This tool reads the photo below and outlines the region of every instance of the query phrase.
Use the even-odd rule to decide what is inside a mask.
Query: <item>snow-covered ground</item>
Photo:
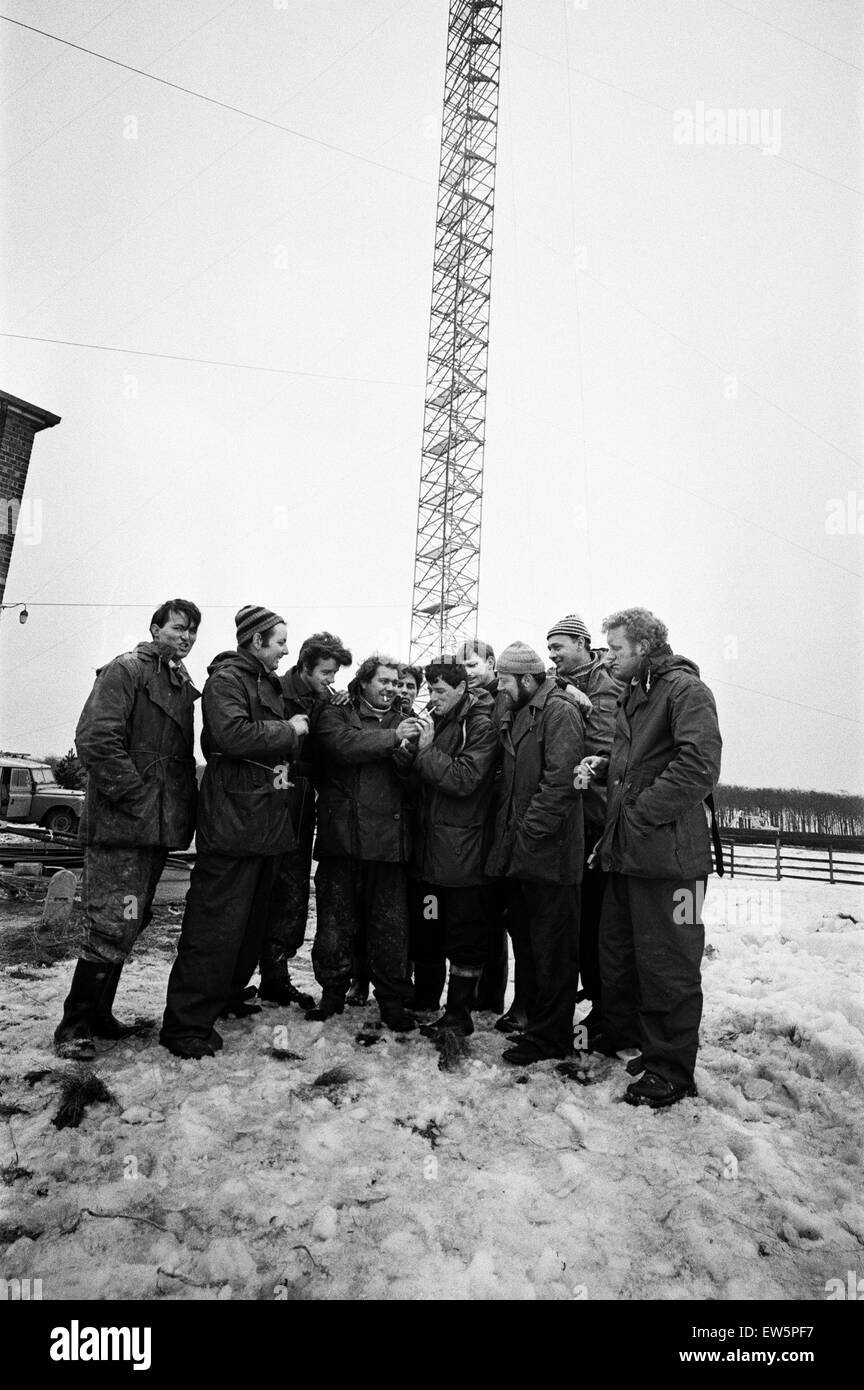
[[[150,1037],[104,1048],[96,1069],[119,1103],[94,1105],[78,1129],[55,1129],[59,1082],[51,1075],[29,1084],[25,1074],[57,1066],[49,1042],[70,977],[70,962],[46,968],[6,966],[2,971],[3,1094],[0,1277],[41,1279],[44,1299],[826,1299],[826,1282],[864,1274],[862,896],[860,888],[799,881],[736,880],[711,883],[706,903],[705,1016],[697,1076],[700,1096],[659,1113],[620,1104],[628,1078],[620,1061],[589,1060],[586,1086],[561,1078],[551,1063],[519,1071],[499,1062],[505,1042],[485,1014],[455,1070],[443,1070],[429,1040],[375,1030],[376,1006],[310,1025],[295,1011],[270,1006],[253,1020],[224,1023],[225,1051],[203,1063],[175,1060]],[[160,1015],[170,956],[147,945],[146,934],[120,985],[117,1013]],[[295,972],[301,984],[312,985],[307,947]],[[379,1039],[367,1047],[354,1040],[361,1029]],[[336,1067],[340,1078],[317,1086],[315,1080]]]

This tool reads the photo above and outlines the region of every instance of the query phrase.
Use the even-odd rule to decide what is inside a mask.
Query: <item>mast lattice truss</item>
[[[419,663],[452,650],[459,642],[476,637],[479,579],[488,347],[502,9],[502,0],[451,0],[445,87],[412,612],[411,659]]]

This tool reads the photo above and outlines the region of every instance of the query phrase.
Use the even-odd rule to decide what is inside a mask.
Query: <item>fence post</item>
[[[734,840],[729,843],[730,855],[730,877],[734,877],[734,857],[735,843]]]
[[[833,847],[829,842],[828,851],[829,881],[834,884],[833,853]]]
[[[781,853],[781,840],[779,831],[776,837],[776,879],[780,880],[782,876]]]

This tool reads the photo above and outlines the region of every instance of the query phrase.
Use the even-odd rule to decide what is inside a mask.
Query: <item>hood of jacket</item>
[[[212,675],[218,670],[234,668],[267,680],[282,693],[282,688],[279,678],[271,672],[267,671],[258,659],[245,651],[234,649],[218,653],[207,667],[208,675]]]
[[[700,670],[697,664],[685,656],[673,653],[669,644],[664,644],[644,658],[640,666],[636,683],[643,686],[646,691],[650,689],[651,685],[655,679],[677,670],[685,671],[699,679]]]

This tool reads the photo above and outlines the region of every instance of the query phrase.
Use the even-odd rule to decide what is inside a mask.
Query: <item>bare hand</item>
[[[573,787],[578,790],[585,790],[595,775],[597,767],[604,761],[602,756],[593,755],[583,759],[574,769]]]
[[[413,717],[401,720],[395,731],[400,740],[409,740],[418,738],[421,731],[421,725],[419,720]]]
[[[423,725],[421,731],[418,746],[418,752],[428,748],[433,743],[435,732],[434,724],[430,722]]]
[[[565,690],[566,695],[573,700],[586,714],[590,714],[593,710],[593,705],[587,695],[576,687],[572,685],[566,685]]]
[[[340,691],[336,691],[330,688],[330,704],[337,706],[342,706],[350,702],[350,696],[347,690]]]
[[[298,714],[293,716],[287,721],[294,731],[298,738],[305,736],[309,730],[309,718],[304,714]]]

